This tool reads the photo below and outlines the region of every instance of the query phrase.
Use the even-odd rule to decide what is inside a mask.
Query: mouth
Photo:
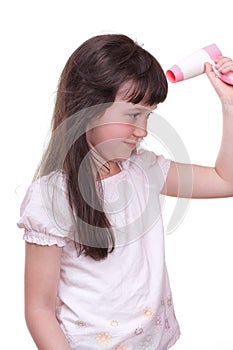
[[[128,147],[131,149],[132,149],[136,148],[137,144],[137,142],[136,141],[126,140],[128,141],[124,141],[124,142],[127,146]]]

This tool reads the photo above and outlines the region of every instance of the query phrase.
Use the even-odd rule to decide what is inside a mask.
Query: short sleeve
[[[156,180],[157,185],[159,190],[159,192],[161,192],[163,188],[166,181],[166,180],[170,166],[171,160],[170,160],[166,158],[162,155],[157,155],[153,152],[149,151],[146,151],[146,155],[147,161],[146,161],[148,168],[148,173],[151,174],[151,178]]]
[[[145,149],[140,149],[136,154],[131,157],[130,161],[126,160],[126,167],[130,167],[131,163],[133,168],[135,165],[143,170],[146,177],[150,185],[157,188],[157,192],[161,192],[164,185],[170,168],[171,160],[166,158],[162,155],[157,155],[153,152]]]
[[[42,245],[57,245],[61,247],[65,246],[72,236],[74,224],[72,217],[71,211],[68,204],[66,193],[64,187],[64,182],[59,174],[59,176],[47,176],[43,177],[31,184],[26,193],[20,209],[20,218],[17,224],[18,227],[24,229],[24,235],[23,237],[25,241]]]
[[[160,168],[162,171],[164,178],[164,182],[165,182],[170,168],[171,162],[171,160],[166,158],[162,155],[158,155],[160,156],[155,156],[157,157],[157,161],[160,167]]]

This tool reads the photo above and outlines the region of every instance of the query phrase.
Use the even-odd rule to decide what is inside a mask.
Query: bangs
[[[124,92],[124,97],[126,101],[134,104],[143,103],[149,106],[156,105],[162,102],[166,99],[168,90],[168,84],[166,76],[159,62],[148,52],[144,50],[144,49],[137,45],[135,50],[130,52],[130,57],[120,63],[118,74],[120,73],[121,77],[122,78],[121,82],[125,81],[124,82],[127,87]],[[121,74],[124,73],[124,76]]]
[[[148,106],[156,105],[164,101],[167,97],[168,87],[167,80],[164,74],[159,74],[161,75],[156,74],[156,76],[148,74],[145,76],[141,76],[137,79],[131,80],[127,83],[128,88],[124,89],[124,93],[123,96],[126,101],[135,104],[142,103]]]

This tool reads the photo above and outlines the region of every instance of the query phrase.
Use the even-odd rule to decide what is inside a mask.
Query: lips
[[[136,147],[137,143],[136,141],[126,140],[128,141],[124,141],[124,142],[129,148],[134,149]]]

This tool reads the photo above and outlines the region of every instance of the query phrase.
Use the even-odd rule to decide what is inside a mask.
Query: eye
[[[129,114],[130,118],[135,119],[141,114],[139,113],[131,113],[133,114]]]

